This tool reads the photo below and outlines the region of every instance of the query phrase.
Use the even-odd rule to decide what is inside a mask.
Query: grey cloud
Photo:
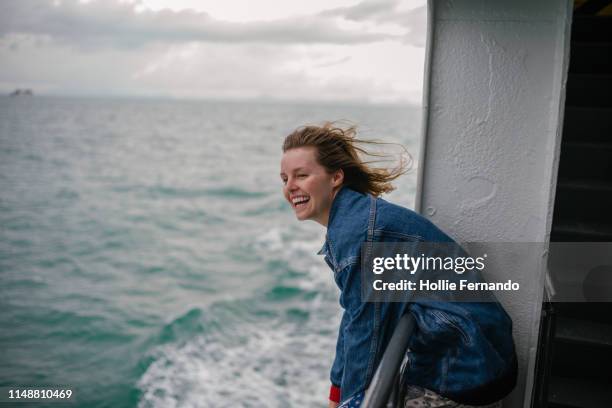
[[[392,23],[400,26],[407,30],[403,40],[405,43],[420,47],[425,46],[426,20],[426,5],[407,10],[400,10],[401,0],[365,0],[353,6],[341,7],[323,11],[318,15],[326,17],[341,17],[348,20],[359,22],[371,21],[379,23]]]
[[[353,6],[335,8],[321,12],[320,15],[325,16],[337,16],[345,18],[349,20],[357,21],[376,20],[387,20],[399,4],[399,0],[366,0],[368,1],[363,1]]]
[[[240,43],[251,42],[284,44],[297,43],[321,43],[344,44],[365,43],[398,38],[392,35],[381,33],[369,33],[358,31],[341,29],[334,23],[334,13],[289,18],[271,21],[239,23],[218,20],[205,13],[187,10],[177,12],[169,10],[135,12],[135,4],[104,1],[97,0],[84,4],[76,0],[64,0],[55,5],[52,1],[30,0],[2,0],[0,4],[0,35],[19,33],[24,34],[45,35],[67,43],[84,47],[108,46],[113,47],[140,47],[153,42],[185,42],[190,41]]]
[[[315,68],[324,68],[342,64],[351,60],[351,56],[346,56],[334,60],[328,61],[314,65]]]
[[[353,75],[349,73],[324,77],[317,76],[312,69],[288,69],[284,66],[289,61],[304,59],[303,52],[295,47],[281,47],[263,44],[232,44],[206,43],[189,45],[193,52],[186,61],[180,58],[180,51],[185,47],[181,45],[173,46],[158,44],[134,52],[112,49],[101,50],[91,53],[84,53],[70,47],[53,44],[39,49],[31,40],[24,43],[20,51],[13,54],[7,47],[0,47],[0,92],[8,93],[18,87],[33,88],[36,94],[89,95],[101,95],[106,96],[121,95],[190,98],[263,98],[284,100],[364,102],[395,102],[418,101],[421,95],[398,85],[399,80],[382,79],[375,75]],[[328,66],[349,61],[348,57],[336,59],[325,52],[313,57]],[[177,50],[179,54],[172,54],[168,48]]]

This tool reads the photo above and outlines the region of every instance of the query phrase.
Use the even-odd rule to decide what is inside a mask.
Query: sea
[[[125,407],[154,408],[193,407],[326,407],[330,375],[341,311],[333,275],[318,252],[324,240],[325,228],[311,221],[298,222],[283,195],[279,173],[282,138],[299,126],[334,121],[358,126],[358,137],[403,144],[414,157],[413,170],[396,181],[397,190],[383,198],[412,209],[414,202],[421,110],[419,106],[249,101],[194,101],[49,97],[0,97],[0,386],[2,390],[32,388],[70,389],[74,393],[69,403],[43,401],[15,406]],[[392,157],[398,156],[395,144],[387,146]]]

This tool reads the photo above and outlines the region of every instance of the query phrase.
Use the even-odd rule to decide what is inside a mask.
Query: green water
[[[0,387],[65,386],[74,390],[74,407],[317,407],[325,401],[339,318],[338,293],[326,264],[316,255],[325,234],[318,224],[297,222],[282,197],[279,174],[280,144],[284,135],[301,124],[331,119],[350,119],[364,128],[363,136],[402,142],[416,155],[419,110],[413,107],[323,106],[240,103],[66,99],[37,97],[28,99],[0,98]],[[404,205],[412,206],[415,173],[400,179],[400,190],[389,199]]]

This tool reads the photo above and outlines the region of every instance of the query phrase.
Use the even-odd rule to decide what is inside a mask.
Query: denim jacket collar
[[[322,246],[318,252],[317,251],[317,255],[326,255],[327,253],[326,242],[324,242]]]
[[[329,252],[329,248],[328,244],[330,235],[340,226],[341,220],[337,214],[346,211],[350,211],[351,205],[354,201],[356,199],[364,195],[346,186],[342,186],[335,196],[331,206],[329,215],[326,235],[325,240],[321,248],[317,253],[317,255],[327,255]]]

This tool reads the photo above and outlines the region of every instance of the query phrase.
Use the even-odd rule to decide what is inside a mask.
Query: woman
[[[327,228],[326,240],[320,252],[334,273],[335,280],[341,292],[339,301],[344,310],[340,326],[335,356],[330,375],[331,384],[329,407],[359,407],[377,366],[396,325],[404,313],[412,313],[416,322],[416,329],[410,340],[403,376],[404,406],[424,406],[451,407],[459,404],[480,406],[497,402],[510,392],[515,385],[517,366],[510,319],[498,302],[391,302],[383,303],[363,302],[361,297],[360,252],[362,243],[394,241],[453,242],[451,238],[423,217],[410,210],[387,202],[378,196],[394,189],[390,182],[406,172],[403,164],[392,170],[369,167],[358,155],[369,154],[358,143],[374,143],[355,139],[355,127],[343,129],[329,123],[322,126],[307,126],[298,129],[285,138],[281,163],[281,176],[284,196],[291,205],[298,220],[313,220]]]

